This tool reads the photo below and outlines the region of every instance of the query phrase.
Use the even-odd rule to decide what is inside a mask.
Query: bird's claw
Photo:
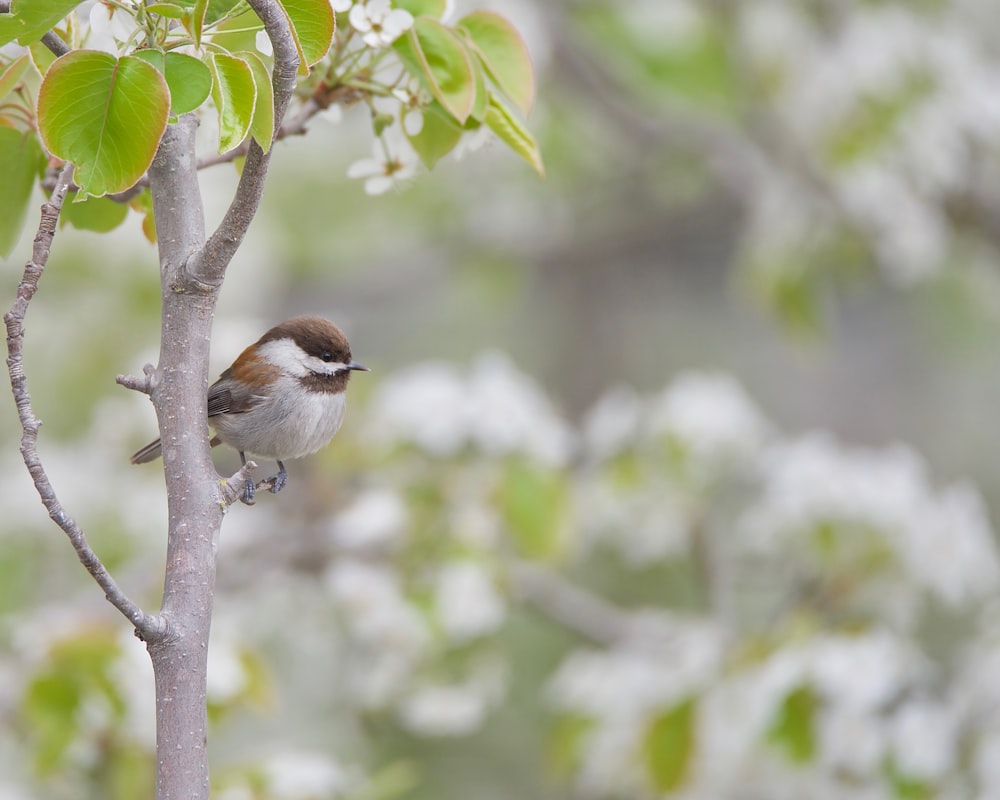
[[[282,490],[287,483],[288,476],[286,472],[283,471],[267,479],[267,484],[269,484],[269,491],[276,494]]]
[[[254,480],[250,477],[246,477],[244,484],[244,489],[241,501],[246,505],[251,506],[255,504],[255,494],[256,486]]]

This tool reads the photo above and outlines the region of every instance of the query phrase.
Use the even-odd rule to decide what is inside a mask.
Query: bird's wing
[[[209,388],[207,400],[207,412],[209,417],[225,413],[243,413],[249,411],[264,399],[262,396],[254,394],[236,382],[227,379],[226,373],[223,373],[219,380]]]

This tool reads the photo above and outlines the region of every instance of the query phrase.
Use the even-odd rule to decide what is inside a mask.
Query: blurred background
[[[543,180],[498,143],[488,143],[375,198],[345,172],[370,150],[371,120],[365,107],[317,118],[306,136],[277,144],[263,207],[228,274],[212,340],[216,373],[271,324],[301,312],[327,315],[348,332],[355,357],[373,369],[352,379],[347,423],[330,449],[293,465],[286,491],[232,511],[223,531],[210,677],[213,777],[224,800],[355,798],[990,798],[1000,796],[998,563],[992,523],[1000,497],[993,415],[1000,386],[994,357],[1000,329],[1000,21],[990,0],[909,3],[838,0],[456,1],[455,16],[485,5],[507,16],[526,37],[540,81],[530,122],[546,162]],[[151,796],[152,674],[143,650],[89,580],[36,498],[18,454],[16,417],[9,397],[0,420],[0,799]],[[27,369],[42,430],[40,448],[61,499],[126,589],[149,609],[158,605],[166,523],[158,467],[129,467],[127,455],[156,434],[147,401],[114,385],[114,376],[156,361],[159,301],[157,256],[134,217],[108,236],[64,226],[27,322]],[[210,227],[222,216],[237,180],[226,164],[201,173]],[[4,296],[12,299],[33,232],[0,268]],[[219,452],[220,471],[235,469],[236,454]]]

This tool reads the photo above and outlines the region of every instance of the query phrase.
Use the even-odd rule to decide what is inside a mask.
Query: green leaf
[[[16,39],[19,44],[28,45],[39,40],[79,4],[79,0],[13,0],[9,14],[0,15],[0,45],[6,44]]]
[[[768,732],[768,739],[782,749],[794,763],[803,764],[812,761],[816,752],[816,744],[815,721],[819,700],[813,690],[806,686],[802,686],[788,694],[777,712]]]
[[[180,115],[195,110],[206,100],[210,93],[212,84],[212,76],[208,67],[197,58],[184,54],[170,51],[165,54],[158,50],[147,49],[136,51],[133,55],[150,63],[163,74],[170,91],[171,110],[174,115]]]
[[[424,16],[439,19],[443,16],[447,8],[447,0],[394,0],[393,7],[408,11],[414,18]]]
[[[81,202],[76,202],[75,192],[70,194],[62,208],[60,219],[60,224],[69,224],[78,229],[103,233],[114,230],[126,219],[128,211],[128,205],[103,197],[97,197],[89,198]]]
[[[10,63],[0,74],[0,100],[2,100],[16,88],[20,82],[24,74],[31,67],[31,60],[29,55],[25,53]]]
[[[335,29],[335,17],[329,0],[279,0],[286,13],[300,54],[300,74],[308,74],[308,68],[324,58],[332,45]]]
[[[489,97],[490,93],[487,84],[483,66],[481,61],[477,56],[470,59],[473,69],[475,85],[475,98],[473,107],[470,113],[470,118],[480,123],[484,122],[489,105]]]
[[[519,461],[509,463],[499,490],[499,505],[502,516],[520,553],[532,559],[553,558],[559,554],[564,543],[568,522],[569,496],[564,477],[558,473]]]
[[[528,162],[538,174],[544,176],[544,166],[538,146],[531,134],[512,114],[509,109],[505,106],[491,93],[485,120],[488,127],[516,153]]]
[[[170,3],[155,3],[147,5],[145,9],[147,13],[155,13],[167,18],[178,19],[186,18],[191,14],[190,10],[182,6]]]
[[[118,59],[107,53],[92,51],[73,51],[56,60],[45,75],[39,91],[38,104],[39,132],[46,147],[53,155],[76,164],[75,179],[85,195],[99,195],[126,190],[140,179],[152,161],[168,119],[170,98],[166,82],[153,65],[131,55]]]
[[[568,778],[578,771],[585,758],[585,747],[588,738],[596,726],[594,720],[583,715],[569,714],[558,717],[550,733],[547,751],[547,760],[553,771],[559,778]]]
[[[212,56],[210,63],[214,78],[212,94],[219,116],[220,153],[224,153],[240,144],[248,133],[252,122],[256,103],[256,88],[251,68],[245,60],[235,56],[217,53]]]
[[[34,65],[39,74],[44,76],[55,61],[57,57],[47,47],[39,42],[36,42],[29,45],[29,54]]]
[[[69,747],[81,733],[79,710],[88,700],[98,700],[119,720],[124,712],[123,702],[111,673],[121,651],[112,633],[98,628],[79,631],[75,638],[58,641],[27,684],[21,696],[19,709],[35,758],[36,767],[42,772],[56,771],[62,766]]]
[[[454,120],[435,100],[434,102],[422,109],[423,119],[423,127],[417,135],[407,137],[424,164],[432,169],[436,162],[452,150],[461,138],[463,130]]]
[[[204,29],[208,7],[208,0],[197,0],[193,6],[192,27],[191,31],[196,47],[200,48]]]
[[[476,84],[470,56],[463,43],[451,29],[430,18],[420,17],[415,19],[413,28],[397,39],[393,46],[408,71],[419,79],[449,113],[461,123],[465,123],[475,104]]]
[[[35,134],[31,132],[22,132],[12,128],[0,127],[0,173],[3,177],[3,190],[0,194],[0,257],[7,257],[18,242],[24,223],[34,183],[43,155]]]
[[[242,0],[172,0],[174,4],[192,12],[192,17],[198,27],[199,37],[205,25],[212,25],[227,16]]]
[[[522,114],[527,115],[533,106],[535,95],[535,77],[531,58],[523,39],[518,31],[507,19],[491,11],[478,10],[458,20],[456,27],[465,32],[471,40],[473,47],[486,69],[491,79]]]
[[[658,716],[646,731],[643,744],[643,752],[646,766],[657,793],[671,792],[681,787],[687,779],[695,748],[696,703],[693,697]]]
[[[272,143],[275,125],[274,112],[273,89],[271,75],[263,61],[257,54],[250,52],[243,52],[238,55],[246,60],[251,69],[256,89],[256,102],[249,132],[265,152],[269,150]]]

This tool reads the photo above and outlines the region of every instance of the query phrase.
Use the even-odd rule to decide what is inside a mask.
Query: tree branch
[[[309,99],[295,116],[279,128],[275,134],[274,141],[276,142],[292,136],[304,135],[307,131],[308,122],[324,108],[313,99]],[[247,155],[250,145],[250,140],[245,140],[241,144],[224,153],[202,157],[198,162],[198,170],[231,162],[240,157]]]
[[[37,491],[51,518],[67,535],[83,565],[103,590],[108,601],[131,622],[142,640],[152,641],[163,637],[166,632],[165,620],[161,617],[146,614],[123,593],[87,541],[81,528],[64,510],[55,493],[37,451],[37,434],[42,422],[35,417],[23,364],[24,319],[48,259],[63,201],[72,177],[73,165],[67,164],[63,169],[53,193],[48,202],[42,205],[39,225],[34,241],[32,257],[27,263],[11,309],[3,316],[7,331],[8,371],[22,429],[20,451]]]
[[[233,200],[225,216],[200,253],[187,267],[194,280],[209,284],[220,285],[229,263],[242,241],[259,206],[273,146],[266,154],[255,140],[248,147],[246,159]],[[249,5],[261,20],[272,45],[274,55],[273,80],[275,132],[280,131],[284,115],[292,96],[299,66],[299,57],[285,13],[275,0],[248,0]]]
[[[550,619],[604,646],[611,646],[628,638],[633,626],[629,614],[595,595],[573,585],[557,574],[524,561],[513,561],[510,566],[510,573],[516,594]]]

